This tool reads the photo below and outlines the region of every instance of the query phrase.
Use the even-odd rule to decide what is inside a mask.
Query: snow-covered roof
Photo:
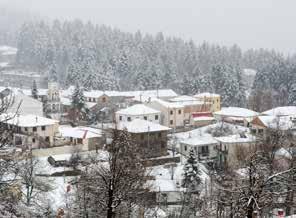
[[[219,137],[215,137],[216,140],[220,142],[229,144],[236,143],[252,143],[256,142],[256,137],[249,134],[245,134],[244,133],[245,137],[241,137],[240,133],[235,135],[225,136]]]
[[[213,145],[218,144],[217,139],[216,141],[213,137],[209,136],[201,136],[203,137],[198,136],[200,137],[195,137],[189,138],[185,140],[181,141],[181,143],[192,146],[196,146],[209,145]]]
[[[220,95],[218,94],[206,92],[202,93],[201,93],[194,95],[194,97],[199,98],[205,98],[216,97],[220,97]]]
[[[70,98],[64,97],[60,97],[60,102],[61,100],[62,105],[69,106],[71,105],[71,101]]]
[[[292,159],[292,153],[288,151],[288,150],[284,148],[282,148],[278,149],[275,153],[275,157],[279,159],[282,158]]]
[[[253,69],[249,69],[245,68],[247,69],[243,69],[243,74],[247,76],[255,76],[257,72],[255,72],[257,71]]]
[[[170,102],[166,101],[156,98],[155,98],[150,101],[152,102],[156,102],[165,107],[170,108],[182,108],[185,106],[176,102],[172,103],[174,102]]]
[[[1,114],[0,117],[0,121],[7,123],[11,125],[15,125],[21,127],[31,127],[44,126],[53,125],[59,122],[59,121],[43,117],[30,114],[31,115],[16,115],[16,116],[12,113],[8,113],[6,114]]]
[[[294,126],[293,121],[292,123],[291,117],[285,116],[286,117],[268,116],[258,116],[257,118],[263,123],[265,127],[273,129],[287,130],[293,128]]]
[[[167,131],[171,129],[169,127],[163,126],[159,124],[154,123],[144,120],[139,119],[135,119],[129,122],[120,122],[115,128],[119,129],[117,130],[122,130],[126,129],[128,132],[133,133],[139,133],[152,132]]]
[[[131,115],[140,115],[157,114],[161,112],[157,110],[156,110],[144,105],[145,104],[137,104],[132,106],[131,106],[127,108],[117,111],[116,114]]]
[[[167,98],[171,97],[175,97],[178,96],[173,90],[169,89],[161,89],[159,90],[155,90],[135,91],[109,91],[93,90],[84,92],[84,96],[86,97],[93,98],[98,98],[105,94],[106,95],[110,97],[132,97],[136,100],[142,101],[146,101],[150,98],[158,97],[162,98],[167,97]],[[73,91],[72,87],[63,94],[71,94]]]
[[[62,105],[69,106],[71,106],[72,103],[70,98],[66,97],[60,97],[60,102],[61,100]],[[97,103],[95,102],[85,102],[85,106],[90,109],[90,108],[94,107]]]
[[[101,137],[102,135],[102,131],[98,129],[93,129],[95,128],[81,126],[73,128],[74,127],[66,126],[60,126],[59,128],[59,132],[60,132],[62,137],[66,137],[79,138],[84,139]]]
[[[250,117],[254,117],[258,115],[258,113],[254,111],[245,108],[233,107],[223,107],[220,111],[214,112],[214,115],[226,116],[233,117],[241,117],[245,118]]]
[[[296,115],[296,106],[286,106],[282,107],[278,107],[262,112],[263,115],[281,116],[291,116]]]
[[[42,102],[39,101],[22,93],[18,91],[16,91],[13,96],[13,102],[10,106],[7,111],[9,113],[16,113],[16,112],[21,115],[25,115],[32,114],[39,116],[43,116],[43,106]]]
[[[183,95],[181,96],[180,96],[170,99],[169,101],[173,102],[188,101],[197,101],[197,99],[191,96]]]

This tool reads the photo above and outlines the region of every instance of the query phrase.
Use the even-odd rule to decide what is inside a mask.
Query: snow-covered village
[[[238,28],[233,38],[216,31],[210,33],[221,37],[221,42],[206,34],[209,29],[200,29],[204,34],[198,38],[193,30],[186,35],[186,25],[204,25],[196,21],[189,21],[193,14],[201,19],[211,14],[212,18],[211,25],[221,25],[228,29],[227,22],[238,23],[253,14],[258,19],[268,17],[267,12],[255,13],[257,6],[240,4],[231,0],[213,5],[199,1],[188,1],[192,14],[184,13],[181,1],[173,0],[165,4],[154,1],[142,3],[130,0],[125,3],[106,3],[102,1],[58,0],[46,1],[29,0],[27,5],[19,0],[12,1],[0,0],[0,218],[224,218],[296,218],[296,52],[291,48],[296,38],[296,32],[291,32],[293,39],[279,35],[286,44],[272,38],[260,40],[264,32],[270,32],[268,18],[265,26],[258,26],[250,20],[254,32],[258,32],[258,39],[249,37],[250,30],[247,23],[241,34]],[[296,5],[288,1],[287,6],[276,2],[269,9],[279,9],[278,19],[291,20],[296,16],[290,9]],[[150,31],[145,20],[148,13],[156,32]],[[113,25],[109,12],[115,12],[118,23]],[[178,23],[174,12],[183,14]],[[173,29],[183,30],[185,35],[178,35]],[[242,13],[226,13],[234,8]],[[120,19],[131,26],[120,25]],[[286,31],[278,22],[276,28]],[[218,11],[225,15],[220,18]]]

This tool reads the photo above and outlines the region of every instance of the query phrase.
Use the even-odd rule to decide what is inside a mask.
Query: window
[[[45,125],[44,127],[43,125],[41,128],[42,131],[45,131],[46,129]]]
[[[45,136],[45,141],[48,142],[50,141],[48,135],[46,138]]]
[[[187,151],[187,147],[188,146],[184,145],[184,150]]]
[[[158,115],[155,115],[155,120],[158,120],[159,119]]]
[[[178,113],[181,114],[183,112],[180,110],[178,110]]]
[[[160,131],[158,134],[159,139],[160,138],[161,138],[162,135]]]
[[[131,122],[129,121],[131,121],[131,117],[127,117],[127,121]]]
[[[25,126],[24,131],[28,131],[28,128],[26,127]]]
[[[170,114],[173,115],[173,110],[172,111],[171,109]]]
[[[33,132],[36,132],[37,131],[37,127],[33,127]]]
[[[144,116],[144,120],[147,120],[147,116]]]
[[[119,116],[119,120],[122,121],[122,116]]]
[[[208,156],[209,154],[209,150],[208,146],[201,146],[201,155],[204,156]]]
[[[106,98],[104,96],[102,99],[102,102],[106,102]]]
[[[173,125],[173,120],[170,120],[170,125]]]
[[[77,138],[77,143],[80,144],[82,144],[82,139],[80,137],[78,140]]]
[[[96,100],[97,99],[93,98],[93,102],[96,102]]]
[[[32,143],[35,143],[36,139],[35,141],[35,138],[32,138]]]

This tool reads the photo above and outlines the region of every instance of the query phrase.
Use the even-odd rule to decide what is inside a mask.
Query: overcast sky
[[[273,48],[286,53],[296,52],[296,30],[295,26],[296,16],[296,0],[184,0],[74,0],[0,0],[0,4],[8,6],[12,8],[22,9],[40,14],[52,18],[80,18],[98,23],[120,28],[125,31],[134,32],[138,30],[151,33],[163,32],[168,36],[177,36],[187,39],[193,39],[195,42],[200,43],[205,40],[211,42],[219,43],[225,45],[231,45],[235,43],[242,47],[243,49],[264,47],[265,48]]]

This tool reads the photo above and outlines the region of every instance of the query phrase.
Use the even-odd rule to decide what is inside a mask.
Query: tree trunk
[[[249,207],[247,209],[247,218],[253,218],[253,208]]]
[[[107,213],[107,218],[113,218],[115,217],[115,213],[114,213],[112,205],[113,205],[113,190],[110,188],[108,192],[109,198],[108,198]]]

